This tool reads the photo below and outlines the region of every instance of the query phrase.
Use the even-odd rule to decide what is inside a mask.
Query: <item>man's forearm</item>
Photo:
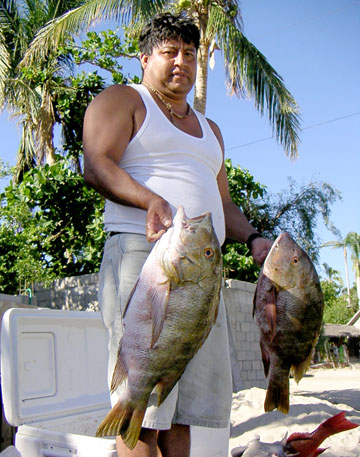
[[[150,190],[140,184],[135,180],[125,171],[110,159],[104,157],[99,164],[90,164],[85,162],[84,175],[85,182],[96,190],[106,198],[116,203],[128,206],[131,206],[147,210],[151,201],[158,196]]]
[[[224,212],[226,228],[226,236],[230,239],[243,243],[245,243],[248,239],[251,234],[256,232],[256,230],[248,221],[246,217],[240,209],[231,201],[228,201],[223,203]]]

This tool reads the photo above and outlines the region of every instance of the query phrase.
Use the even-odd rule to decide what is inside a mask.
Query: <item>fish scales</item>
[[[172,226],[155,245],[143,267],[137,283],[133,290],[124,313],[124,330],[120,345],[111,387],[113,391],[127,378],[126,390],[121,394],[119,401],[108,414],[98,428],[97,436],[120,435],[127,446],[131,449],[135,447],[150,394],[155,389],[158,395],[158,405],[163,402],[183,373],[188,363],[203,344],[216,320],[220,295],[222,276],[222,263],[220,246],[215,234],[210,213],[191,219],[187,218],[183,208],[179,207]]]
[[[284,413],[289,411],[289,376],[292,371],[296,382],[300,381],[310,362],[320,331],[323,313],[323,297],[318,276],[313,264],[308,256],[296,243],[288,233],[284,232],[275,241],[265,261],[260,274],[254,298],[254,312],[260,331],[260,343],[265,375],[270,377],[264,407],[266,412],[276,408]]]

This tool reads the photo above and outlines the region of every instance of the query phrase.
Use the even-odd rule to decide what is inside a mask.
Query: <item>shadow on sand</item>
[[[301,426],[308,424],[319,424],[327,418],[340,412],[340,409],[334,405],[321,403],[317,404],[304,404],[298,403],[290,406],[290,410],[288,416],[278,411],[274,411],[257,416],[231,427],[230,435],[232,438],[240,436],[245,433],[253,430],[259,427],[265,427],[269,425],[275,427],[278,425],[279,427],[284,426],[289,427],[295,425],[299,425],[299,431],[301,431]],[[353,420],[357,423],[360,423],[360,411],[349,411],[346,416],[350,421]],[[329,392],[326,392],[326,396],[324,393],[324,398],[318,397],[319,399],[323,399],[329,401]],[[281,439],[283,437],[278,435],[277,439]],[[298,393],[294,395],[303,395]],[[311,396],[315,397],[313,392]],[[317,392],[315,396],[319,396]],[[358,391],[355,392],[359,395]]]
[[[299,395],[307,397],[315,397],[319,399],[328,401],[334,404],[344,404],[349,406],[360,412],[360,391],[357,389],[346,389],[342,390],[328,390],[320,392],[298,391],[292,395]]]

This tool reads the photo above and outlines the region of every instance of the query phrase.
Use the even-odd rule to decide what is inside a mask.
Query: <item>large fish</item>
[[[316,457],[327,449],[318,447],[322,442],[330,436],[345,431],[350,430],[360,425],[349,421],[345,417],[345,412],[341,412],[321,423],[319,427],[310,433],[304,433],[300,432],[291,434],[287,439],[287,435],[280,441],[272,443],[267,443],[261,442],[259,437],[257,437],[245,446],[236,447],[231,452],[231,456],[236,457]]]
[[[289,376],[291,371],[297,383],[301,379],[311,361],[312,356],[320,331],[323,313],[323,297],[318,276],[312,262],[308,256],[297,244],[288,233],[283,232],[275,241],[266,258],[260,274],[254,298],[254,312],[260,331],[260,343],[265,375],[269,377],[268,387],[264,405],[265,411],[270,411],[276,408],[284,413],[288,413],[289,407]]]
[[[207,213],[195,218],[187,219],[183,208],[179,207],[172,225],[155,245],[144,265],[124,313],[124,332],[119,346],[118,357],[113,376],[111,388],[113,391],[127,378],[127,385],[118,402],[107,415],[97,430],[97,436],[121,436],[127,446],[132,450],[137,443],[149,397],[155,387],[159,405],[163,402],[183,373],[188,363],[203,344],[216,320],[217,316],[222,277],[222,263],[220,246],[213,228],[211,214]]]

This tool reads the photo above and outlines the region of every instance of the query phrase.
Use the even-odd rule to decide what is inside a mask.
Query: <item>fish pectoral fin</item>
[[[128,374],[128,370],[124,360],[123,359],[121,351],[122,341],[121,339],[120,341],[118,355],[113,374],[110,388],[111,392],[114,392],[121,383],[127,378]]]
[[[267,377],[269,373],[270,363],[270,357],[269,352],[267,347],[267,343],[265,343],[261,338],[260,343],[261,353],[264,370],[265,377]]]
[[[297,318],[293,316],[288,312],[287,314],[286,314],[288,318],[291,322],[297,331],[299,331],[301,330],[303,326],[301,321]]]
[[[162,330],[166,316],[170,295],[170,281],[166,281],[160,284],[156,284],[149,289],[148,296],[150,299],[151,304],[152,320],[152,332],[151,347],[152,349],[158,340]]]

